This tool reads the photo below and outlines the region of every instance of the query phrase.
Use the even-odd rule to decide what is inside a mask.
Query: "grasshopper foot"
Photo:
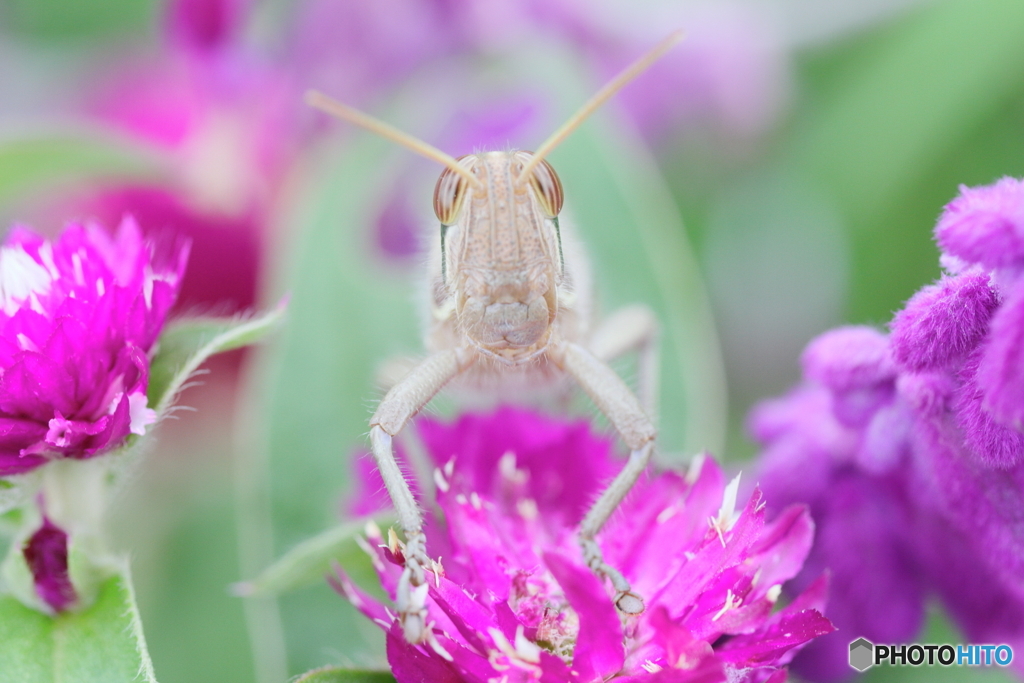
[[[415,644],[426,642],[428,636],[426,599],[429,588],[423,567],[429,562],[425,549],[425,538],[421,531],[410,534],[404,549],[405,567],[397,585],[396,604],[399,619],[406,641]]]
[[[580,537],[580,542],[586,564],[598,577],[609,579],[616,591],[615,602],[616,608],[621,612],[628,615],[634,615],[642,613],[645,608],[644,600],[641,596],[633,591],[628,581],[619,571],[607,564],[604,560],[602,552],[594,539]]]
[[[615,601],[616,606],[620,612],[629,615],[641,614],[645,608],[644,600],[641,596],[631,590],[626,591],[619,591],[616,596]]]

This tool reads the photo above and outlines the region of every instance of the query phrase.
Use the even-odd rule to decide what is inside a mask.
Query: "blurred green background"
[[[739,136],[703,122],[644,138],[613,103],[551,156],[592,259],[603,307],[644,300],[656,308],[665,325],[661,422],[666,460],[709,447],[731,462],[756,453],[742,431],[743,417],[757,399],[781,393],[799,377],[798,354],[811,336],[842,322],[883,325],[912,293],[940,273],[930,229],[960,184],[985,185],[1004,175],[1024,176],[1024,4],[1018,0],[864,3],[848,0],[813,3],[779,1],[768,6],[787,70],[778,113],[755,134]],[[265,349],[219,362],[181,400],[196,409],[161,427],[160,442],[117,505],[115,541],[132,556],[140,606],[158,678],[164,682],[277,681],[327,663],[382,666],[382,635],[325,585],[295,591],[275,603],[232,598],[227,586],[251,575],[297,542],[337,522],[353,455],[363,447],[366,421],[378,396],[374,368],[389,355],[418,353],[417,259],[384,256],[368,227],[387,199],[381,189],[407,184],[410,202],[430,224],[429,197],[438,169],[409,161],[407,153],[338,125],[300,153],[284,174],[264,221],[260,300],[265,307],[290,294],[289,324]],[[75,118],[75,101],[98,74],[128,54],[158,60],[163,5],[152,0],[4,0],[0,5],[0,218],[56,231],[64,198],[99,179],[161,182],[169,172],[162,153]],[[602,82],[568,44],[540,35],[521,46],[506,46],[481,57],[453,54],[395,81],[370,101],[373,112],[430,141],[443,134],[453,108],[525,90],[544,103],[533,138],[516,143],[532,146]],[[295,4],[259,3],[247,34],[280,61],[290,58],[272,38]],[[996,672],[928,670],[871,673],[871,680],[1002,680]],[[922,643],[957,639],[937,614]]]

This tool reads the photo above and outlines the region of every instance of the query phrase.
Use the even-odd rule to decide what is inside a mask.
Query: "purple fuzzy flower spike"
[[[950,277],[943,277],[938,283],[925,287],[911,298],[904,309],[897,313],[892,323],[892,337],[893,355],[902,368],[914,372],[952,368],[963,360],[975,348],[985,335],[990,320],[998,305],[998,298],[990,284],[988,275],[983,273],[968,273]]]
[[[773,682],[785,680],[785,666],[801,646],[834,629],[822,614],[827,586],[822,578],[784,608],[775,609],[782,585],[799,572],[811,544],[814,529],[805,508],[792,506],[767,523],[763,497],[756,488],[746,504],[737,506],[738,479],[728,485],[716,463],[699,455],[685,476],[668,473],[643,479],[598,538],[610,563],[621,570],[646,600],[646,612],[629,618],[616,613],[611,590],[583,563],[575,531],[588,506],[617,467],[608,442],[592,435],[585,423],[566,423],[505,407],[490,416],[465,415],[450,426],[422,419],[419,430],[436,466],[437,503],[447,521],[428,538],[443,544],[429,549],[434,556],[443,555],[445,565],[436,564],[428,579],[430,631],[426,645],[409,645],[390,611],[341,575],[333,585],[387,632],[388,659],[399,683],[424,680],[481,683],[492,680],[590,681]],[[402,546],[393,536],[387,544],[372,528],[367,546],[386,592],[394,599],[399,578]]]
[[[964,261],[981,264],[986,270],[1011,267],[1018,268],[1024,264],[1024,181],[1006,177],[993,185],[976,188],[960,187],[960,195],[947,205],[935,229],[936,238],[943,251]]]
[[[891,401],[895,371],[886,337],[873,328],[859,326],[839,328],[823,334],[809,344],[802,357],[805,377],[818,382],[832,391],[836,416],[845,424],[852,427],[865,424],[880,406]]]
[[[931,330],[932,345],[950,355],[949,361],[960,360],[959,366],[948,362],[950,370],[959,371],[960,386],[955,399],[956,422],[962,430],[966,450],[989,467],[1007,468],[1024,462],[1024,282],[1019,275],[1024,271],[1024,181],[1005,177],[993,185],[976,188],[962,187],[960,196],[948,205],[936,228],[936,238],[948,256],[958,259],[965,273],[939,283],[938,288],[956,281],[958,291],[937,302],[938,317],[946,317],[946,324]],[[899,320],[917,315],[915,303],[935,297],[926,289],[909,303],[907,309],[897,317],[894,333],[900,331]]]
[[[1014,429],[1019,435],[1024,429],[1024,283],[1018,283],[1006,298],[991,322],[988,344],[978,365],[976,378],[979,388],[984,392],[983,405],[996,421]],[[1017,463],[1024,457],[1024,451],[1018,451]]]
[[[36,591],[39,597],[56,612],[62,612],[77,601],[77,595],[69,576],[68,555],[68,534],[45,517],[42,525],[26,542],[23,549],[25,559],[32,574]]]
[[[762,481],[773,502],[809,504],[820,531],[797,586],[829,567],[837,590],[827,612],[839,631],[812,643],[794,664],[799,672],[813,681],[835,681],[854,675],[847,662],[847,644],[860,637],[891,643],[912,641],[920,628],[923,600],[937,594],[968,638],[975,642],[1024,644],[1024,463],[1024,278],[1024,182],[1006,177],[988,188],[961,188],[961,195],[948,205],[935,230],[948,274],[917,293],[893,319],[891,338],[868,328],[845,328],[826,333],[809,344],[803,358],[805,383],[787,396],[760,405],[751,416],[751,431],[766,448],[761,460]]]
[[[144,240],[136,223],[127,218],[113,237],[98,225],[72,225],[53,243],[24,228],[15,228],[0,250],[0,476],[26,472],[54,458],[88,458],[121,445],[129,434],[142,434],[157,416],[147,405],[149,354],[176,298],[187,259],[188,245],[182,242],[157,246]]]

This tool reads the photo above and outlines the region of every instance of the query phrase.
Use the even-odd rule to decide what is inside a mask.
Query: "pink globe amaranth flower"
[[[106,223],[115,221],[118,217],[130,214],[155,237],[170,229],[190,243],[189,267],[182,280],[174,311],[212,311],[222,315],[252,310],[256,303],[256,291],[262,261],[259,218],[252,212],[237,216],[202,211],[191,206],[180,195],[163,188],[140,186],[120,186],[102,191],[84,202],[87,213]]]
[[[827,582],[822,577],[785,608],[775,609],[781,585],[800,570],[814,534],[811,519],[801,506],[788,507],[773,523],[765,523],[763,496],[756,489],[740,511],[734,509],[738,482],[727,486],[720,468],[700,455],[685,476],[669,473],[644,478],[598,536],[609,563],[619,568],[647,602],[644,614],[625,618],[614,609],[611,590],[584,565],[575,532],[591,501],[621,464],[610,456],[610,442],[592,434],[585,422],[568,423],[504,407],[490,416],[465,415],[451,425],[420,419],[419,432],[436,466],[437,501],[445,522],[432,521],[427,531],[430,555],[443,558],[428,576],[427,601],[433,625],[427,645],[407,644],[390,610],[340,575],[334,585],[386,632],[389,662],[398,681],[485,681],[497,679],[567,681],[782,681],[786,664],[801,646],[833,628],[822,615]],[[386,592],[394,599],[401,567],[401,544],[373,535],[367,546]],[[376,491],[377,482],[367,482],[366,491]]]
[[[146,403],[149,366],[149,354],[175,300],[187,260],[188,245],[181,241],[159,245],[144,240],[134,220],[125,218],[115,236],[96,224],[70,226],[52,242],[22,227],[13,229],[0,251],[0,476],[26,472],[54,458],[88,458],[121,445],[129,434],[142,434],[156,416]]]

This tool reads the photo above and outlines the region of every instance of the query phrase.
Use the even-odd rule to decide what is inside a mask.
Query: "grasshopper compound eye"
[[[529,182],[541,207],[549,218],[554,218],[560,213],[564,200],[563,189],[559,177],[551,165],[545,160],[540,160],[533,168],[529,176]],[[527,164],[533,156],[533,152],[521,152],[517,155]]]
[[[442,225],[451,225],[456,221],[465,198],[469,183],[466,177],[451,168],[446,168],[439,177],[434,190],[433,207],[436,215]],[[466,157],[461,157],[456,161],[460,161]]]

